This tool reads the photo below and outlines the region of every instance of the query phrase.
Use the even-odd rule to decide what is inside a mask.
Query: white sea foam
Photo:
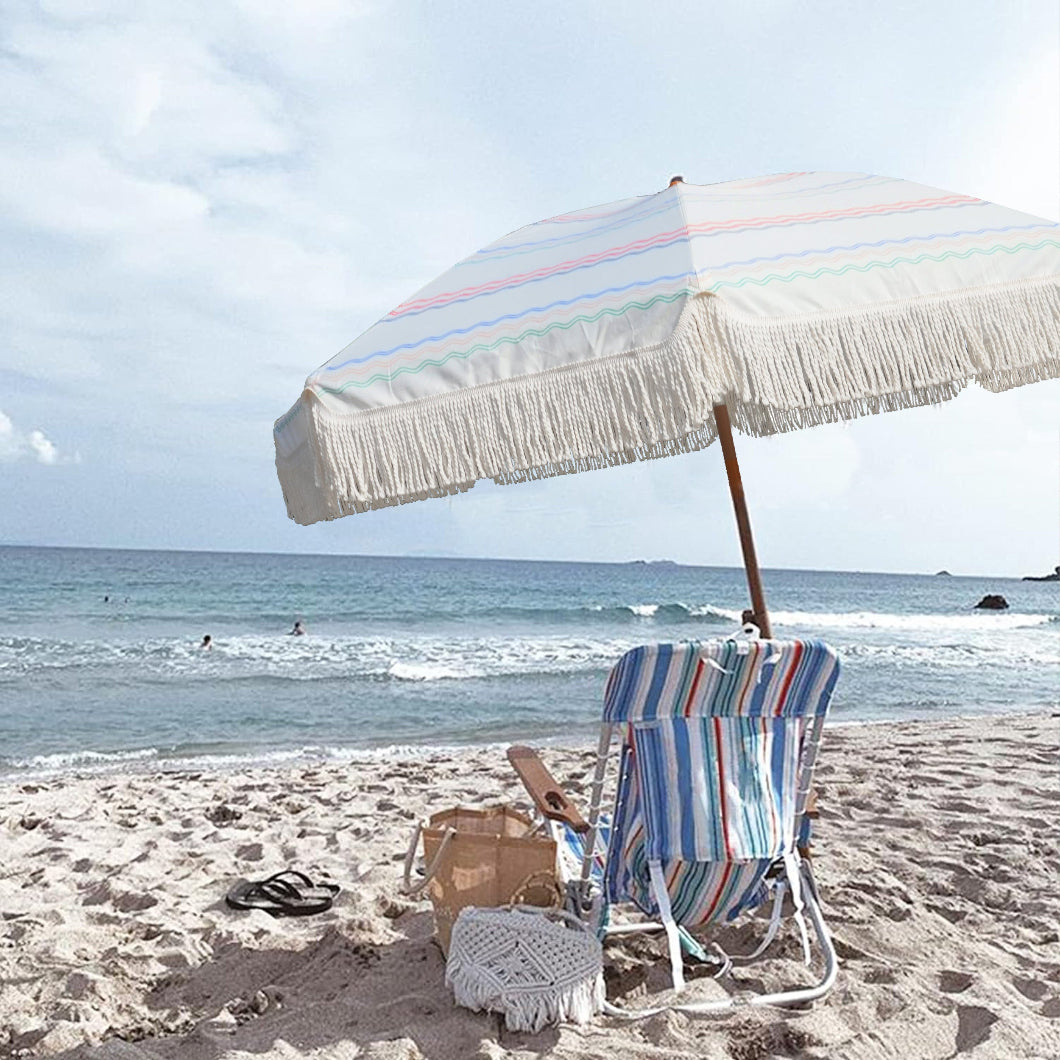
[[[1046,614],[1000,612],[984,612],[949,614],[899,614],[862,611],[837,613],[798,611],[769,611],[773,626],[793,626],[805,629],[873,629],[903,631],[994,631],[1041,627],[1056,621],[1055,616]]]
[[[686,608],[690,616],[694,618],[713,618],[731,622],[738,626],[742,624],[742,611],[733,610],[716,607],[709,604],[701,605],[678,605]]]
[[[922,667],[925,672],[931,668],[977,668],[990,664],[1010,667],[1026,665],[1055,666],[1058,660],[1057,648],[1054,642],[1031,643],[1026,641],[995,643],[990,638],[979,636],[978,643],[882,644],[868,643],[856,640],[843,643],[840,650],[843,658],[847,660],[864,659],[875,663]]]
[[[644,603],[630,604],[621,609],[638,618],[671,620],[679,623],[686,620],[712,620],[721,625],[728,623],[739,626],[742,612],[722,608],[709,604],[690,604],[678,601],[663,603]]]
[[[404,762],[428,763],[449,757],[467,749],[468,744],[428,744],[398,744],[364,747],[310,745],[283,749],[248,749],[244,751],[209,753],[176,749],[165,752],[152,748],[127,751],[60,753],[9,759],[0,768],[0,776],[41,779],[69,775],[96,776],[112,774],[201,771],[231,772],[247,769],[278,769],[324,765],[355,765],[359,763]],[[509,745],[505,743],[474,744],[480,750],[501,750]],[[569,738],[564,745],[571,745]]]
[[[70,642],[40,638],[0,638],[0,681],[44,671],[74,671],[71,676],[160,681],[268,679],[307,682],[354,678],[408,682],[426,682],[540,674],[574,673],[606,670],[626,650],[645,640],[723,635],[735,629],[740,613],[711,605],[678,603],[627,604],[628,624],[615,623],[609,628],[586,624],[583,635],[548,632],[486,636],[405,632],[393,635],[288,637],[251,634],[215,638],[213,651],[205,652],[188,639],[156,638],[120,643],[93,641]],[[1057,622],[1056,615],[1029,613],[894,614],[868,611],[824,612],[778,610],[770,614],[778,636],[806,633],[823,637],[856,655],[912,659],[909,639],[921,638],[925,663],[959,664],[945,660],[1031,662],[1056,661],[1051,633]]]
[[[387,675],[397,680],[416,682],[465,678],[476,676],[481,676],[457,665],[427,661],[413,662],[402,660],[395,660],[389,664]]]
[[[556,636],[552,637],[524,638],[517,637],[471,638],[462,641],[421,639],[414,643],[393,644],[386,671],[386,677],[403,681],[430,681],[595,671],[609,668],[618,657],[637,643],[637,639],[587,639]]]
[[[88,750],[73,752],[34,755],[29,757],[12,759],[9,764],[11,767],[39,773],[53,773],[73,771],[94,771],[98,769],[113,769],[135,763],[157,758],[159,750],[153,748],[107,752]]]
[[[399,636],[278,638],[252,635],[215,639],[214,651],[203,652],[184,643],[150,641],[124,645],[120,650],[88,642],[59,648],[49,644],[24,646],[15,660],[4,660],[12,670],[30,671],[49,665],[40,659],[53,660],[55,667],[118,676],[132,668],[137,678],[177,681],[189,678],[224,680],[255,678],[301,681],[355,678],[408,681],[427,681],[513,675],[576,672],[606,668],[641,639],[632,630],[629,637],[587,637],[562,635],[467,637],[407,634]]]

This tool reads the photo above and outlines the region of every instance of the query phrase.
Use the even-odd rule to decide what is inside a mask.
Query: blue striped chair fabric
[[[605,896],[608,902],[630,900],[649,916],[659,915],[651,884],[651,863],[661,869],[674,921],[687,928],[727,920],[759,905],[769,894],[766,878],[772,865],[787,856],[807,837],[806,821],[796,821],[800,762],[809,724],[826,713],[840,667],[833,649],[817,641],[726,641],[648,645],[627,652],[612,671],[605,696],[604,721],[625,727],[619,782],[605,872]]]

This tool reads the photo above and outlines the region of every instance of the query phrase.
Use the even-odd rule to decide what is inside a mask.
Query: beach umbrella
[[[310,376],[297,403],[275,423],[276,463],[289,515],[302,524],[469,489],[480,478],[513,483],[701,449],[720,438],[743,549],[754,620],[768,637],[769,623],[731,431],[759,436],[952,398],[970,381],[996,391],[1060,376],[1060,225],[972,197],[885,177],[857,174],[791,173],[698,187],[675,178],[660,192],[551,217],[507,235],[457,264],[392,311]]]

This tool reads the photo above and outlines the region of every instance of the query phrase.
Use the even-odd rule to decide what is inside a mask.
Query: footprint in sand
[[[1016,977],[1012,979],[1012,984],[1020,994],[1029,1000],[1034,1001],[1039,1001],[1048,993],[1050,988],[1046,983],[1036,979]]]
[[[968,972],[956,970],[944,969],[939,974],[939,989],[945,993],[960,993],[968,989],[974,980],[974,976]]]
[[[956,1041],[956,1053],[960,1053],[969,1051],[989,1037],[992,1025],[1000,1018],[990,1009],[979,1006],[958,1006],[957,1012],[958,1018],[958,1027]]]

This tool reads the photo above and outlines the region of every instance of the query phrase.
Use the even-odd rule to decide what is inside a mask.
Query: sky
[[[661,189],[673,172],[696,184],[795,170],[862,171],[902,177],[1060,220],[1060,6],[1053,0],[936,0],[932,4],[769,0],[721,3],[399,3],[328,0],[81,0],[0,0],[0,382],[0,544],[616,560],[642,558],[734,566],[741,560],[719,449],[508,488],[483,483],[468,493],[301,528],[287,519],[273,463],[272,424],[297,398],[306,376],[409,294],[476,248],[538,218]],[[1049,572],[1060,560],[1060,380],[995,395],[971,388],[951,403],[737,444],[763,567],[1020,575]]]

